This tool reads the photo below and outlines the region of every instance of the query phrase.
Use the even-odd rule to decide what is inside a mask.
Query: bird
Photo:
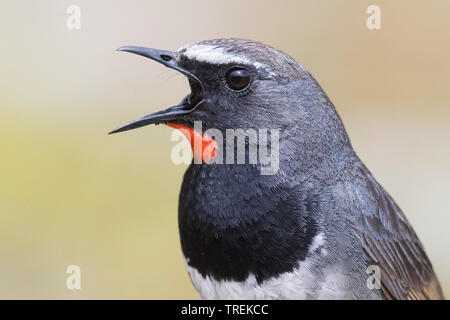
[[[187,76],[191,92],[177,105],[124,124],[109,133],[117,133],[152,124],[164,124],[183,131],[190,141],[202,138],[200,147],[195,147],[192,160],[184,175],[179,197],[178,218],[180,239],[184,262],[193,285],[202,299],[377,299],[444,299],[439,282],[422,244],[399,206],[379,183],[354,151],[342,121],[329,97],[309,72],[291,56],[273,47],[257,41],[235,38],[222,38],[202,41],[188,45],[174,52],[137,46],[125,46],[117,50],[144,56]],[[229,138],[224,144],[206,134],[210,129],[225,136],[227,129],[279,133],[266,140],[266,147],[275,150],[277,165],[271,174],[264,173],[265,164],[259,158],[255,161],[215,163],[214,152],[231,157],[243,152]],[[252,142],[248,135],[244,140],[244,156],[249,159]],[[202,152],[212,144],[211,161],[202,161]],[[202,125],[200,130],[194,126],[199,121]]]

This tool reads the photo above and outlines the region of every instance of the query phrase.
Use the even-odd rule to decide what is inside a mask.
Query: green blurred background
[[[114,136],[105,133],[125,122],[178,102],[189,90],[185,78],[157,64],[133,55],[115,52],[121,45],[140,45],[172,50],[196,41],[218,37],[243,37],[265,42],[290,54],[310,70],[336,105],[359,155],[404,210],[424,244],[446,292],[450,294],[449,222],[450,140],[450,1],[394,1],[336,0],[267,2],[259,1],[89,1],[85,0],[57,1],[16,1],[2,1],[0,25],[0,150],[0,298],[197,298],[183,265],[177,227],[177,202],[184,166],[176,166],[170,161],[171,129],[163,126],[145,128]],[[366,28],[366,9],[371,3],[381,6],[382,30],[372,32]],[[66,289],[66,267],[73,264],[81,266],[81,290]],[[81,7],[81,30],[68,30],[66,9],[71,3]]]

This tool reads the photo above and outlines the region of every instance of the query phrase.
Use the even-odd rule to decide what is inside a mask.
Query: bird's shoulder
[[[372,264],[376,265],[380,268],[381,288],[387,299],[443,299],[443,294],[431,264],[420,241],[402,211],[392,198],[374,178],[368,169],[360,161],[356,161],[354,166],[338,180],[334,184],[332,188],[336,203],[347,222],[360,240],[363,248]]]

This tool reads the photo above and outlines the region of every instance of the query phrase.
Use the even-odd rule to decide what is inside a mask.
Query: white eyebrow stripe
[[[187,47],[185,52],[182,53],[189,59],[194,59],[198,61],[210,63],[215,64],[226,64],[230,63],[245,64],[252,64],[249,60],[227,53],[223,48],[215,46],[209,45],[195,45]]]
[[[188,48],[188,47],[192,46],[192,44],[188,44],[184,46],[179,48],[177,51],[178,53],[183,50]]]
[[[210,45],[206,45],[194,44],[183,47],[178,51],[191,60],[196,60],[200,62],[204,62],[214,64],[235,64],[252,65],[258,70],[264,71],[268,75],[272,77],[277,75],[269,68],[265,65],[259,62],[253,62],[241,56],[237,56],[226,52],[223,48],[216,46]]]

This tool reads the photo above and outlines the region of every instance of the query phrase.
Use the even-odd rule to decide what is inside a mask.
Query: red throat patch
[[[180,130],[190,142],[193,153],[199,163],[205,162],[206,163],[210,163],[210,160],[216,156],[215,150],[219,148],[215,140],[184,125],[172,123],[166,123],[166,125],[172,128]]]

